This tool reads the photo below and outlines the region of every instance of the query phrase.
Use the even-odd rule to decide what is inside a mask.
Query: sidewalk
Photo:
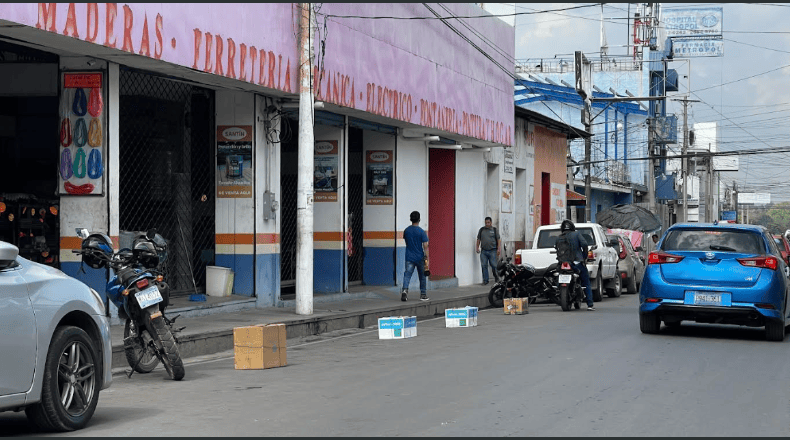
[[[410,291],[408,301],[401,302],[398,286],[352,286],[349,293],[315,296],[312,316],[296,315],[293,301],[282,301],[283,307],[254,308],[255,300],[246,297],[218,298],[208,297],[206,302],[191,303],[185,298],[174,299],[166,315],[171,318],[181,313],[175,324],[176,328],[187,327],[178,334],[180,352],[183,359],[233,350],[233,328],[258,324],[285,323],[288,339],[312,335],[349,328],[363,328],[377,325],[379,317],[404,316],[431,317],[444,314],[444,309],[471,306],[482,308],[489,306],[488,293],[491,286],[475,285],[458,287],[456,278],[442,282],[433,282],[428,291],[429,301],[419,301],[419,291]],[[111,332],[113,352],[112,369],[129,369],[123,350],[123,325],[111,325]]]

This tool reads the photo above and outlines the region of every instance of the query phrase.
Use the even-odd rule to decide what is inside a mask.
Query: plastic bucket
[[[233,283],[232,283],[234,272],[229,268],[214,266],[206,266],[206,293],[211,296],[221,297],[231,295]]]

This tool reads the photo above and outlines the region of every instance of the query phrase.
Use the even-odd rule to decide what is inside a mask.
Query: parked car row
[[[668,327],[677,327],[684,321],[764,327],[767,340],[783,341],[790,312],[788,306],[790,287],[790,270],[787,257],[790,253],[790,247],[781,235],[777,240],[764,226],[736,224],[676,224],[669,228],[659,242],[655,252],[650,253],[639,295],[639,312],[640,328],[643,333],[658,333],[662,322]]]

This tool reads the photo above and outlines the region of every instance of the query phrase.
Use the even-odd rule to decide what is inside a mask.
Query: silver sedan
[[[0,240],[0,411],[24,411],[31,422],[43,431],[69,431],[83,428],[94,414],[100,391],[110,386],[112,380],[110,331],[104,303],[98,293],[81,282],[56,269],[30,261],[18,256],[18,248]]]

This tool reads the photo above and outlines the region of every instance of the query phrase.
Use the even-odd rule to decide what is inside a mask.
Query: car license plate
[[[706,292],[694,292],[694,305],[705,305],[722,306],[722,293]]]
[[[157,287],[158,286],[152,286],[135,294],[135,296],[141,309],[145,308],[158,303],[162,301],[163,299]]]
[[[559,277],[559,283],[570,283],[572,278],[572,275],[568,274],[560,274]]]

